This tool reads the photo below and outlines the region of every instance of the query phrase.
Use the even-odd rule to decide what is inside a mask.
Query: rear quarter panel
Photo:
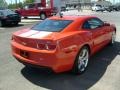
[[[88,45],[91,47],[92,43],[90,34],[86,31],[76,31],[74,32],[64,33],[64,35],[62,35],[62,37],[58,40],[59,52],[59,56],[57,56],[61,58],[64,57],[68,58],[67,59],[65,62],[65,64],[67,60],[68,62],[66,63],[70,64],[73,64],[70,66],[73,66],[74,62],[74,60],[75,60],[78,53],[83,46],[87,44]]]

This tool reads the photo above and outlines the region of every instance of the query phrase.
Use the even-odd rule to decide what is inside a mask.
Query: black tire
[[[84,46],[79,52],[74,63],[74,65],[72,71],[74,74],[81,74],[85,72],[88,66],[88,63],[89,63],[89,54],[90,54],[89,50],[87,46]],[[83,52],[84,49],[86,51],[86,60],[84,60],[82,61],[82,59],[80,60],[80,56]],[[83,64],[83,62],[85,63]],[[85,57],[84,58],[85,59]],[[80,62],[81,61],[81,63]],[[81,63],[82,63],[82,64]],[[80,64],[81,64],[81,65]]]
[[[18,22],[15,22],[14,25],[17,26],[18,26]]]
[[[3,27],[3,23],[4,22],[0,21],[0,27]]]
[[[43,20],[47,18],[46,14],[45,13],[41,13],[40,15],[40,19]]]

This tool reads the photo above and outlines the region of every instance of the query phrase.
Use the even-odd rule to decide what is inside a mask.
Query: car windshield
[[[13,14],[17,14],[13,11],[9,10],[3,10],[2,12],[5,16]]]
[[[72,20],[51,20],[47,19],[39,23],[32,27],[33,30],[43,31],[54,32],[58,32],[62,30],[66,27],[71,23],[72,23]]]

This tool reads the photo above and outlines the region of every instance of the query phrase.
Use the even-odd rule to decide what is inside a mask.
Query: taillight
[[[56,47],[56,45],[48,44],[46,45],[48,50],[54,50]]]
[[[37,44],[37,48],[42,50],[45,49],[45,45],[43,44]]]
[[[56,49],[56,45],[52,44],[37,44],[37,48],[43,50],[52,50]]]

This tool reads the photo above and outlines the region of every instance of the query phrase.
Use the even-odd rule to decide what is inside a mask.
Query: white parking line
[[[37,19],[39,20],[29,19],[22,19],[20,23],[21,24],[26,24],[24,25],[31,24],[32,24],[36,22],[40,22],[42,20]]]
[[[32,22],[38,22],[42,20],[33,20],[31,19],[27,20],[23,19],[23,20],[20,21],[23,22],[29,22],[27,23]]]
[[[4,30],[6,28],[1,28],[0,26],[0,30]]]

